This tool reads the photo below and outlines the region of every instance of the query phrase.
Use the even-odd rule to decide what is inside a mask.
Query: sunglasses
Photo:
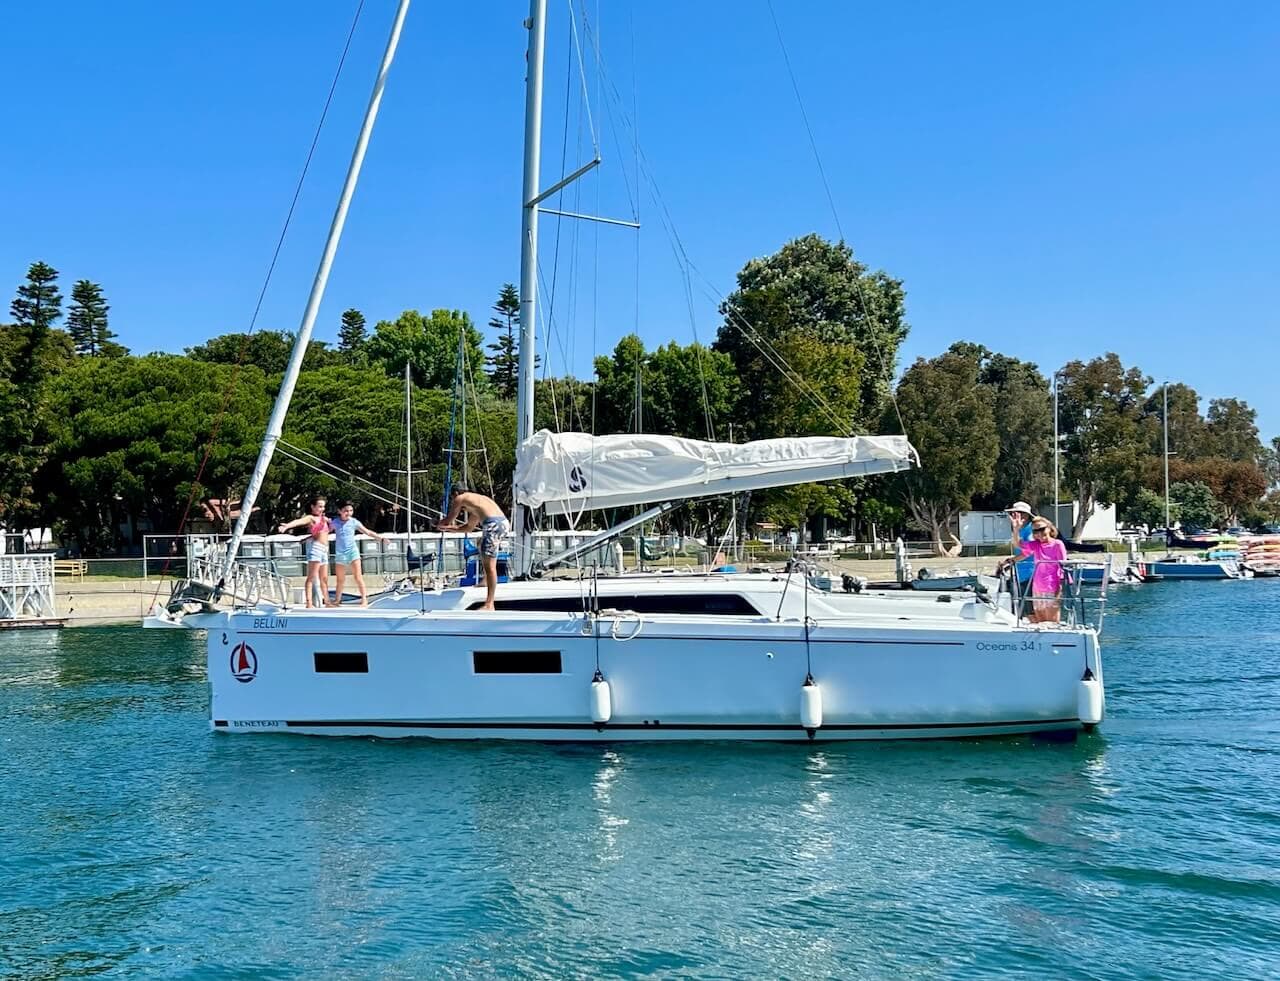
[[[1048,534],[1049,530],[1048,526],[1033,526],[1033,533],[1043,533]]]

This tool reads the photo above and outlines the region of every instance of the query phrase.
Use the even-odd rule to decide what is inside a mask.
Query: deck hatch
[[[314,655],[314,667],[316,673],[368,673],[368,656],[366,652],[326,652],[316,651]]]
[[[555,651],[473,651],[473,670],[477,674],[562,674],[561,651]]]

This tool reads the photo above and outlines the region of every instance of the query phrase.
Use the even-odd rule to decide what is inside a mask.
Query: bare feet
[[[496,612],[495,606],[492,604],[485,604],[480,607],[479,610],[489,612]]]

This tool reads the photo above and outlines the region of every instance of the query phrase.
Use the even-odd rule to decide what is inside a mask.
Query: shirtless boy
[[[481,609],[493,612],[497,580],[497,557],[510,530],[508,521],[499,505],[488,496],[468,491],[458,491],[453,495],[448,513],[436,526],[436,530],[468,533],[479,528],[482,534],[479,549],[486,582],[486,601]],[[464,522],[461,517],[464,512],[467,516]]]

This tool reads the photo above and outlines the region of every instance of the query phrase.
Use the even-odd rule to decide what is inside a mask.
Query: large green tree
[[[18,287],[10,308],[18,343],[12,358],[13,381],[20,386],[36,386],[46,375],[46,349],[51,329],[61,317],[62,296],[57,285],[58,271],[48,264],[39,261],[29,265],[26,281]]]
[[[979,364],[978,383],[980,390],[991,403],[1000,448],[991,491],[976,494],[973,506],[986,509],[1001,510],[1017,499],[1036,504],[1052,497],[1053,438],[1052,399],[1049,383],[1035,364],[990,351],[983,346],[957,341],[949,351],[978,359]]]
[[[44,403],[47,382],[67,367],[73,354],[69,336],[53,326],[61,316],[61,295],[57,286],[58,271],[42,261],[30,265],[25,282],[18,287],[10,308],[14,323],[0,329],[0,523],[16,531],[39,522],[44,505],[35,489],[35,477],[48,453],[48,440],[42,429],[48,416]]]
[[[697,344],[682,346],[672,342],[647,353],[641,340],[634,334],[621,338],[610,358],[596,358],[595,432],[624,432],[643,431],[702,439],[728,439],[728,427],[737,395],[738,379],[728,356]]]
[[[731,357],[739,377],[750,382],[741,386],[736,421],[753,437],[783,435],[797,400],[814,403],[814,413],[825,419],[825,432],[846,432],[878,425],[888,395],[899,346],[907,334],[902,283],[881,271],[872,272],[853,258],[852,250],[843,243],[832,243],[812,234],[789,242],[774,255],[749,261],[739,273],[737,289],[720,305],[724,320],[713,347]],[[823,361],[814,351],[827,353],[840,370],[856,372],[856,384],[833,390],[804,377]],[[792,365],[792,359],[804,354],[805,365]],[[808,384],[799,384],[792,371]]]
[[[371,364],[381,367],[389,375],[402,378],[406,363],[410,363],[413,382],[420,387],[451,389],[454,384],[459,337],[463,338],[466,361],[477,383],[484,380],[482,344],[483,339],[465,312],[454,310],[436,309],[428,317],[415,310],[407,310],[393,321],[379,321],[365,347]]]
[[[1140,487],[1121,515],[1125,525],[1144,525],[1148,528],[1165,527],[1165,500],[1161,495],[1146,487]]]
[[[534,429],[592,432],[592,405],[594,388],[591,384],[569,376],[558,378],[545,378],[535,382]]]
[[[342,313],[339,335],[338,351],[348,363],[356,363],[363,352],[363,348],[367,337],[366,320],[364,316],[358,309],[350,308]]]
[[[37,475],[37,489],[63,539],[76,542],[85,554],[96,554],[117,545],[120,525],[129,519],[136,528],[144,519],[154,531],[175,531],[189,499],[237,497],[256,457],[271,400],[267,380],[260,370],[248,365],[239,375],[235,397],[220,416],[233,368],[170,355],[152,355],[144,357],[81,358],[48,385],[48,458]],[[282,484],[296,480],[295,466],[286,459],[270,473],[260,501],[269,512]],[[193,483],[218,419],[218,434],[199,484]]]
[[[1198,483],[1208,487],[1221,508],[1223,516],[1232,521],[1238,515],[1248,511],[1265,495],[1268,485],[1266,474],[1256,463],[1216,457],[1205,457],[1197,460],[1187,461],[1176,458],[1170,460],[1170,473],[1173,481],[1183,483]]]
[[[1185,383],[1168,383],[1168,443],[1170,452],[1185,460],[1194,460],[1213,453],[1205,420],[1200,412],[1198,393]],[[1166,385],[1157,385],[1145,401],[1143,407],[1143,415],[1149,422],[1147,428],[1149,452],[1158,457],[1164,453],[1164,410]]]
[[[1117,355],[1110,353],[1087,362],[1072,361],[1061,369],[1059,387],[1060,430],[1063,435],[1062,473],[1067,484],[1074,490],[1078,507],[1071,538],[1078,537],[1098,505],[1117,504],[1122,512],[1135,495],[1142,482],[1140,458],[1149,445],[1149,437],[1142,423],[1142,408],[1149,379],[1136,367],[1125,368]]]
[[[288,364],[296,336],[285,332],[264,330],[255,332],[247,337],[242,333],[233,333],[216,336],[202,344],[185,349],[187,356],[198,361],[233,365],[241,363],[256,366],[269,375],[283,373]],[[340,360],[337,353],[328,349],[326,342],[314,340],[309,342],[302,367],[304,371],[336,363]]]
[[[975,352],[951,350],[931,360],[919,359],[905,372],[897,388],[897,403],[907,434],[920,455],[920,466],[898,477],[904,503],[918,524],[930,533],[934,542],[944,542],[951,523],[960,511],[970,507],[973,496],[991,492],[1000,448],[990,394],[979,386],[980,361]]]
[[[1280,435],[1272,438],[1270,446],[1266,448],[1264,456],[1264,464],[1263,469],[1267,476],[1270,486],[1274,487],[1280,484]]]
[[[116,335],[109,327],[108,317],[109,307],[99,285],[88,280],[80,280],[74,284],[67,319],[68,332],[75,346],[75,353],[82,356],[117,357],[127,353],[126,349],[113,340]]]
[[[1212,455],[1239,462],[1259,463],[1263,457],[1263,448],[1256,423],[1256,411],[1242,400],[1233,398],[1221,398],[1210,401],[1207,416],[1207,440],[1211,448]]]
[[[514,399],[517,394],[518,362],[519,357],[517,332],[520,324],[520,300],[518,291],[514,284],[507,283],[501,287],[498,298],[493,307],[493,315],[487,324],[496,333],[496,340],[488,345],[488,350],[495,352],[485,359],[490,368],[489,376],[498,396],[505,399]]]
[[[1182,524],[1184,530],[1213,528],[1218,524],[1224,514],[1220,503],[1206,484],[1199,482],[1179,482],[1171,485],[1170,492],[1172,501],[1177,510],[1176,517]]]

